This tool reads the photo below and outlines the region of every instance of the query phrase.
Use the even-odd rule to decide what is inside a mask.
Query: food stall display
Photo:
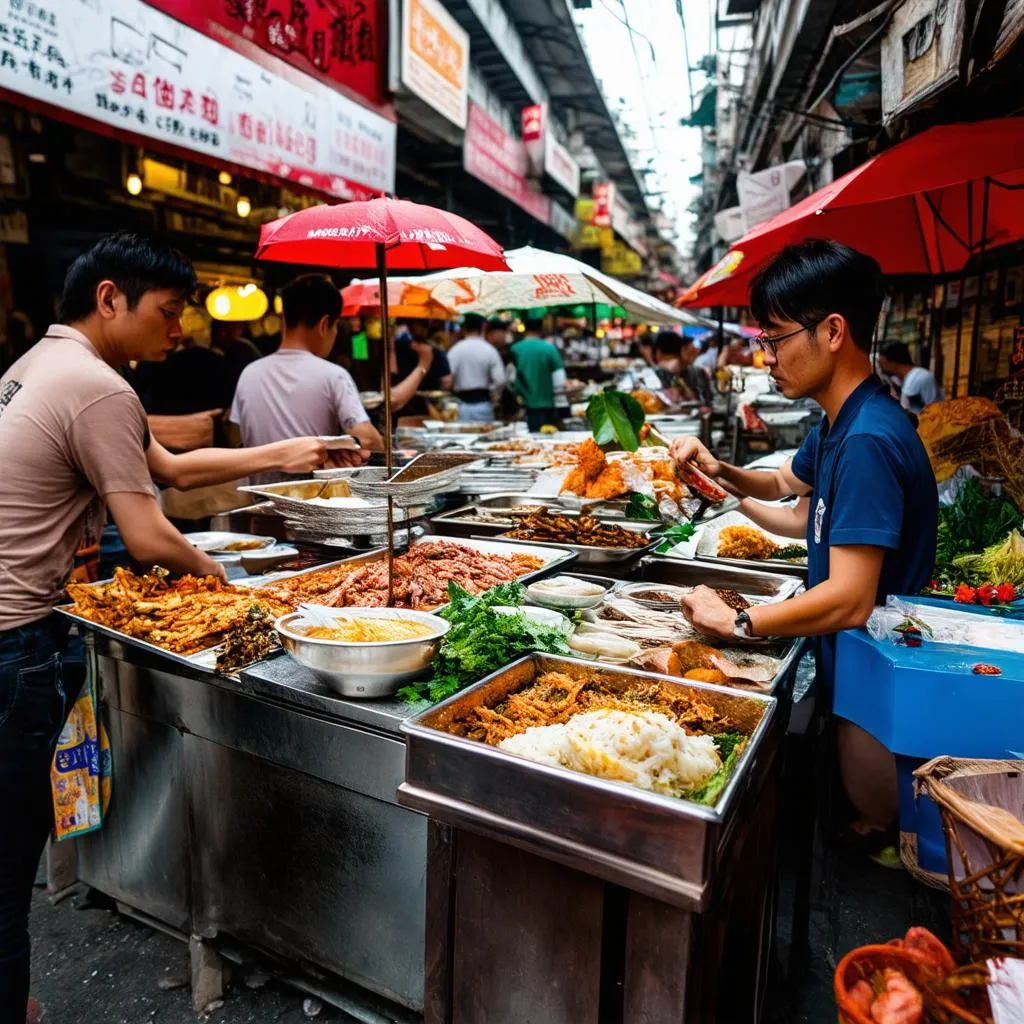
[[[407,739],[407,762],[400,802],[429,814],[427,946],[433,952],[425,982],[426,1020],[471,1019],[482,1024],[514,1019],[565,1020],[598,1024],[602,989],[611,974],[602,950],[622,950],[615,972],[624,1020],[740,1020],[755,1012],[764,989],[755,979],[768,949],[766,932],[750,922],[764,922],[770,859],[762,854],[772,840],[778,792],[770,780],[781,731],[774,697],[733,692],[570,658],[537,653],[521,659],[439,705],[408,719],[402,727]],[[507,994],[508,948],[514,934],[531,938],[517,947],[517,970],[531,982]],[[699,951],[733,943],[742,931],[747,936],[730,957],[704,957]],[[686,742],[677,730],[685,722]]]
[[[927,592],[934,595],[952,597],[962,603],[1011,604],[1020,597],[1024,582],[1024,516],[1014,501],[1005,495],[1000,495],[975,478],[968,477],[962,483],[953,501],[939,507],[935,571]]]
[[[398,607],[433,610],[447,603],[449,583],[455,583],[471,594],[479,594],[499,584],[518,579],[530,579],[572,560],[573,553],[563,548],[543,549],[524,545],[482,540],[453,540],[439,536],[415,540],[407,553],[395,558],[395,594]],[[387,590],[386,563],[380,551],[346,560],[337,564],[270,583],[259,590],[295,607],[303,601],[332,607],[383,606]]]

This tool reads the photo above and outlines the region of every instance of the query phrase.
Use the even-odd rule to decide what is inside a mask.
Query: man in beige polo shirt
[[[68,646],[67,627],[52,610],[59,602],[89,516],[102,515],[105,503],[132,557],[145,566],[158,564],[175,573],[223,574],[220,566],[188,543],[163,515],[155,496],[152,479],[181,489],[222,482],[268,470],[307,472],[324,463],[324,445],[315,438],[299,438],[257,448],[233,451],[208,449],[173,456],[151,437],[140,400],[115,369],[130,362],[161,359],[181,339],[180,315],[196,283],[191,263],[175,250],[137,234],[107,236],[73,263],[66,277],[58,323],[0,379],[0,809],[0,1022],[25,1021],[29,979],[28,912],[36,866],[53,821],[48,771],[56,742],[85,675],[80,655]]]

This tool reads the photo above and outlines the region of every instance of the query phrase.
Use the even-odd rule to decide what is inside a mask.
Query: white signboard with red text
[[[464,169],[470,174],[482,181],[545,224],[550,221],[550,199],[539,191],[534,181],[527,177],[528,161],[524,143],[509,134],[503,126],[478,105],[470,102],[463,154]]]
[[[402,17],[401,78],[405,87],[418,96],[459,128],[466,128],[467,120],[470,39],[468,34],[438,0],[404,0]]]
[[[365,108],[308,75],[269,55],[254,61],[137,0],[0,0],[0,87],[120,131],[132,133],[263,172],[344,198],[366,198],[394,188],[396,124]]]

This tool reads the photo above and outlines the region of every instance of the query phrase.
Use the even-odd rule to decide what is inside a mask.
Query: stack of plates
[[[460,493],[467,495],[477,495],[508,492],[526,492],[532,487],[538,476],[538,470],[527,467],[503,466],[498,465],[485,468],[466,470],[459,481],[457,489]]]

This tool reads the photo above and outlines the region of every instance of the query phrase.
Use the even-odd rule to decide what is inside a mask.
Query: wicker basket
[[[939,806],[945,832],[950,889],[953,899],[953,939],[961,960],[982,961],[994,956],[1024,957],[1024,822],[1024,761],[972,760],[939,757],[915,770],[917,792],[923,791]]]
[[[898,968],[923,995],[928,1020],[944,1024],[992,1024],[985,988],[989,979],[984,965],[962,968],[943,978],[932,965],[924,961],[913,951],[901,947],[896,941],[887,945],[867,945],[851,951],[839,962],[834,977],[834,991],[840,1024],[874,1024],[872,1018],[859,1010],[850,998],[850,992],[860,979],[871,981],[872,975],[888,968]]]

